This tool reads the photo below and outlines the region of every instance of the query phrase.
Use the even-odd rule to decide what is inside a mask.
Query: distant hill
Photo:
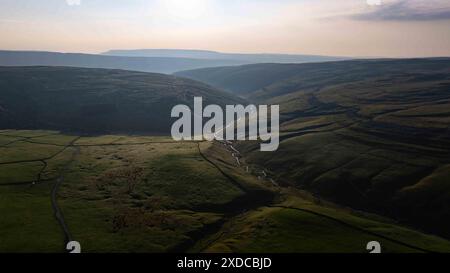
[[[364,210],[375,211],[421,228],[450,238],[450,138],[450,58],[436,58],[431,59],[381,60],[364,60],[322,63],[287,65],[262,64],[228,68],[215,68],[184,72],[176,74],[197,79],[246,97],[249,101],[265,104],[279,104],[281,113],[281,142],[279,150],[273,153],[261,153],[257,143],[242,142],[237,147],[246,155],[246,160],[266,168],[267,172],[279,182],[309,190],[338,203]]]
[[[292,64],[256,64],[237,66],[206,68],[177,72],[175,75],[204,82],[216,87],[241,95],[246,96],[256,91],[265,89],[270,89],[274,92],[284,93],[307,88],[317,88],[323,85],[334,83],[343,83],[390,73],[396,74],[401,73],[408,73],[428,71],[432,73],[434,69],[439,69],[441,65],[447,63],[449,59],[441,58],[435,58],[433,59],[384,59],[362,60],[354,60],[320,63]],[[266,92],[261,92],[260,96],[269,98],[277,95]]]
[[[241,65],[247,63],[243,61],[227,60],[201,59],[157,57],[152,58],[146,57],[130,57],[110,56],[91,54],[67,53],[28,51],[0,51],[0,66],[63,66],[72,67],[95,68],[118,69],[147,72],[170,74],[182,70],[210,67],[234,65]]]
[[[325,61],[336,60],[336,58],[331,57],[291,55],[263,55],[241,54],[227,54],[204,51],[190,51],[154,50],[136,51],[111,51],[102,55],[98,54],[65,53],[53,52],[31,51],[4,51],[0,50],[0,66],[60,66],[90,68],[121,69],[126,70],[157,73],[171,74],[178,71],[196,69],[210,67],[235,66],[253,63],[282,62],[292,62],[299,63],[315,61]]]
[[[213,51],[199,50],[168,49],[138,49],[136,50],[111,50],[104,53],[102,55],[137,57],[169,57],[182,58],[205,59],[223,60],[238,61],[246,64],[261,63],[297,63],[320,62],[343,60],[349,58],[328,56],[312,55],[286,54],[253,54],[231,53],[225,53]]]
[[[131,133],[146,133],[165,134],[169,133],[173,121],[170,117],[172,107],[178,104],[193,105],[193,96],[203,96],[205,103],[222,105],[238,103],[240,100],[229,94],[212,88],[202,83],[167,75],[115,70],[56,67],[0,67],[0,128],[19,129],[50,129],[88,133],[112,133],[116,132]]]
[[[305,67],[297,64],[251,64],[253,65],[234,66],[211,68],[205,68],[193,70],[181,71],[174,74],[181,77],[194,79],[201,81],[236,94],[245,96],[252,92],[256,91],[278,81],[300,74]]]

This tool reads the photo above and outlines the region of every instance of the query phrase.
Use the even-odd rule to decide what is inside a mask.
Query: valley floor
[[[0,252],[65,252],[66,241],[80,241],[83,252],[266,252],[286,253],[295,252],[328,252],[365,253],[368,241],[379,241],[383,252],[450,252],[450,241],[402,226],[389,219],[337,206],[299,190],[282,186],[257,167],[247,165],[229,143],[189,142],[175,142],[166,137],[136,136],[100,136],[92,137],[69,135],[51,131],[30,131],[4,130],[0,133],[0,233]]]

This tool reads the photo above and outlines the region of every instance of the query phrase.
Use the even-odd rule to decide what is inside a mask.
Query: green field
[[[165,137],[111,135],[92,137],[82,137],[47,131],[25,131],[5,130],[0,132],[1,143],[0,148],[0,211],[2,218],[0,225],[0,252],[64,252],[66,239],[80,241],[83,252],[258,252],[367,252],[364,245],[373,240],[380,241],[385,252],[414,252],[429,251],[450,252],[450,242],[396,224],[392,221],[375,215],[364,214],[345,209],[290,188],[281,187],[258,175],[257,166],[238,166],[227,147],[219,143],[175,142]],[[60,209],[67,227],[66,232],[55,217],[55,205]],[[56,185],[56,203],[51,197]]]

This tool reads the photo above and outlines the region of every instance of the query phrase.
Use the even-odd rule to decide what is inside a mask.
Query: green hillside
[[[450,146],[450,104],[448,60],[358,61],[353,69],[338,69],[329,64],[323,66],[321,76],[314,77],[313,73],[274,82],[263,88],[247,94],[247,100],[259,103],[278,103],[281,108],[281,144],[278,152],[259,153],[259,143],[251,142],[232,143],[242,152],[238,164],[230,144],[215,142],[173,142],[168,135],[171,106],[181,103],[192,104],[192,96],[202,96],[207,103],[230,104],[241,102],[239,98],[201,83],[172,76],[115,70],[41,67],[25,68],[0,68],[0,125],[5,129],[0,131],[0,212],[3,216],[0,226],[0,252],[62,252],[66,241],[73,239],[81,242],[85,252],[367,252],[366,243],[374,240],[381,243],[383,252],[450,252],[450,242],[434,235],[450,238],[449,208]],[[317,71],[318,64],[311,64],[311,71]],[[339,63],[345,68],[352,62]]]
[[[157,134],[170,132],[170,127],[173,122],[170,117],[172,107],[178,104],[193,105],[193,96],[202,96],[205,103],[222,105],[237,103],[239,99],[201,83],[166,75],[115,70],[55,67],[0,67],[0,128],[37,129],[51,129],[89,133],[132,132],[141,132]]]
[[[202,76],[196,79],[208,78],[207,83],[230,89],[256,103],[280,104],[281,114],[281,148],[274,153],[260,153],[258,144],[245,142],[238,146],[250,162],[262,166],[280,181],[312,191],[330,200],[357,208],[377,212],[441,235],[450,237],[450,187],[448,182],[450,157],[450,59],[437,59],[385,60],[370,60],[348,61],[322,64],[278,65],[267,64],[229,68],[214,68],[201,71]],[[214,82],[221,72],[229,82]],[[226,77],[238,73],[239,77]],[[200,71],[185,72],[195,74]]]
[[[267,99],[287,93],[303,90],[313,90],[334,84],[353,82],[365,79],[388,75],[396,76],[402,74],[426,74],[424,76],[436,77],[449,72],[450,63],[448,58],[436,58],[434,59],[391,59],[357,60],[320,63],[298,64],[257,64],[238,66],[207,68],[177,72],[176,75],[201,81],[222,89],[227,90],[240,95],[247,96],[256,91],[261,91],[258,97],[262,100]]]
[[[234,66],[211,68],[206,68],[194,70],[181,71],[174,74],[181,77],[195,79],[204,82],[230,92],[245,96],[252,92],[259,90],[275,82],[297,75],[302,72],[304,67],[297,64],[257,64],[253,65]]]

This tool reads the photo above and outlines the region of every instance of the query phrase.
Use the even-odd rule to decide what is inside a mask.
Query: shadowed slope
[[[198,82],[161,74],[154,74],[115,70],[55,67],[2,67],[0,71],[0,128],[51,129],[77,131],[90,133],[103,132],[127,132],[168,133],[173,122],[171,118],[171,108],[178,104],[193,104],[193,96],[202,96],[205,103],[222,105],[238,103],[240,100],[227,93],[220,91]]]

